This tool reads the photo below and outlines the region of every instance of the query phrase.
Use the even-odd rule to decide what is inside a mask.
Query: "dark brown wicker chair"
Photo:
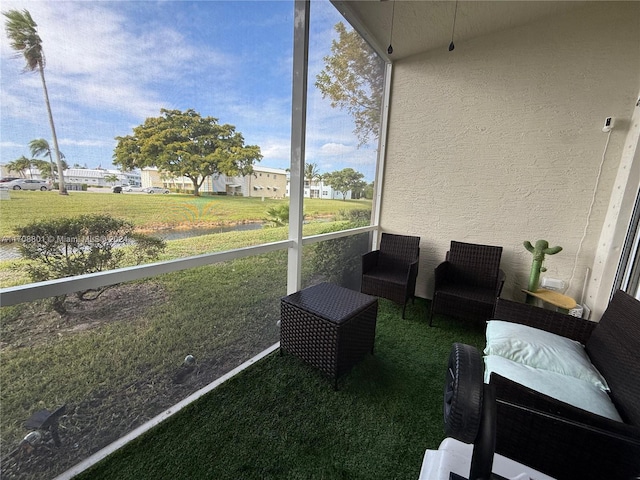
[[[420,237],[383,233],[379,250],[368,252],[362,256],[362,277],[361,292],[367,294],[388,299],[403,305],[402,318],[404,318],[407,300],[415,298],[415,287],[418,270],[419,250]]]
[[[610,388],[609,395],[624,422],[618,422],[575,407],[538,392],[494,373],[490,376],[490,384],[495,386],[498,403],[496,451],[499,453],[558,479],[640,479],[640,359],[640,302],[618,290],[598,323],[526,304],[499,299],[495,311],[496,318],[523,324],[557,334],[585,344],[587,355],[606,380]]]
[[[499,268],[503,247],[474,244],[452,241],[445,261],[435,268],[435,285],[429,321],[431,327],[434,314],[443,314],[467,319],[484,321],[491,318],[497,299],[500,295],[505,279],[505,273]]]

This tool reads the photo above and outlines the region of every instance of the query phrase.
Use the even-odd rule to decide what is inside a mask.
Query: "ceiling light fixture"
[[[456,0],[455,7],[453,23],[452,30],[451,41],[448,48],[449,51],[453,51],[455,47],[453,39],[454,39],[455,24],[456,22],[458,4],[458,0]]]
[[[390,40],[387,52],[390,56],[393,52],[392,42],[393,30],[394,19],[395,11],[395,0],[393,1],[392,10],[391,26],[390,33]]]

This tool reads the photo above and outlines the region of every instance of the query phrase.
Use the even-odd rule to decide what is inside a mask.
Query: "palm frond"
[[[45,62],[41,39],[37,32],[37,25],[27,10],[20,11],[16,10],[11,10],[2,14],[6,17],[5,27],[7,35],[11,42],[10,44],[11,48],[22,54],[26,61],[25,71],[34,71],[40,66],[44,67]]]

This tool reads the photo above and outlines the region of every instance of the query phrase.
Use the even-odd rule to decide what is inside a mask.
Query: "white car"
[[[51,190],[52,187],[51,184],[43,180],[25,179],[17,179],[9,182],[4,183],[4,187],[15,190],[37,190],[44,191]]]
[[[166,194],[170,193],[169,189],[164,188],[160,187],[147,187],[142,189],[142,192],[153,194],[154,193],[159,193]]]

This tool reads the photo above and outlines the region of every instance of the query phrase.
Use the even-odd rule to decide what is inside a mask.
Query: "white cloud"
[[[24,145],[21,144],[16,142],[12,142],[8,141],[10,142],[0,142],[0,147],[11,148],[20,148],[24,146]]]
[[[319,150],[319,154],[323,156],[329,156],[342,155],[353,152],[355,149],[352,147],[347,145],[336,143],[327,143],[322,145]]]
[[[27,2],[5,1],[2,10],[27,8],[38,25],[38,32],[42,39],[47,65],[44,72],[52,95],[57,95],[60,102],[71,102],[90,109],[124,113],[140,119],[158,112],[164,101],[156,90],[160,83],[173,81],[179,84],[181,72],[197,70],[213,64],[226,67],[232,63],[225,55],[207,49],[203,51],[187,43],[183,35],[169,26],[143,31],[136,27],[137,18],[126,16],[126,9],[112,9],[109,4],[99,2]],[[11,60],[15,53],[2,41],[3,73],[10,73],[11,65],[17,71],[24,67],[24,60]],[[27,76],[16,76],[13,91],[22,90]],[[29,85],[33,87],[33,78],[29,78]]]
[[[266,140],[260,145],[263,158],[263,162],[267,162],[270,160],[288,160],[290,157],[291,147],[290,142],[287,138],[282,140]]]
[[[100,140],[80,140],[65,138],[61,138],[59,141],[60,146],[70,146],[93,147],[102,147],[109,146],[113,144],[113,142],[107,142]]]

